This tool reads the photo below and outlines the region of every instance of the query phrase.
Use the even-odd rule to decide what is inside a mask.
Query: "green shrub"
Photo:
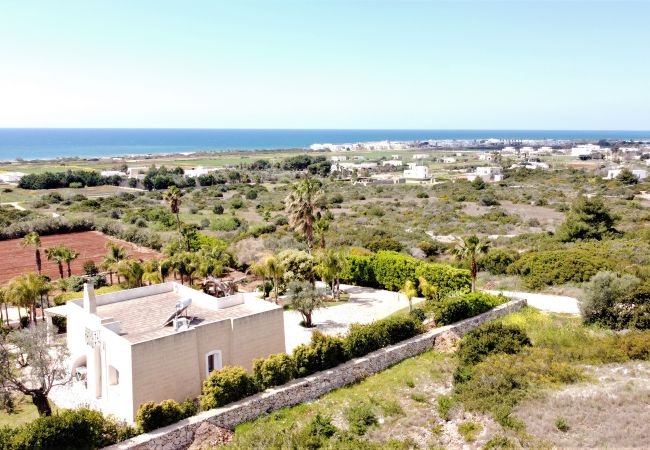
[[[374,287],[378,286],[375,277],[373,267],[373,256],[361,256],[351,255],[347,257],[347,262],[345,270],[341,275],[341,280],[356,285],[370,287]]]
[[[570,428],[570,427],[565,419],[561,417],[557,417],[555,421],[555,426],[559,431],[563,432],[567,432]]]
[[[258,386],[263,389],[284,384],[296,377],[297,372],[296,365],[296,361],[289,355],[284,353],[270,355],[267,359],[256,359],[253,363],[253,376]]]
[[[509,266],[519,259],[519,255],[516,251],[512,251],[503,249],[493,249],[477,260],[479,270],[488,272],[494,275],[506,274]]]
[[[202,392],[200,399],[201,408],[205,410],[222,406],[233,402],[254,394],[259,391],[252,377],[241,367],[225,367],[212,373],[203,383]]]
[[[420,322],[423,322],[426,318],[426,314],[422,308],[415,308],[408,313],[416,319]]]
[[[345,410],[344,415],[349,425],[350,431],[358,435],[361,435],[365,434],[369,427],[377,424],[378,422],[377,418],[370,404],[362,401],[356,401]]]
[[[316,372],[334,367],[346,361],[347,357],[344,345],[344,340],[339,337],[334,337],[325,335],[315,330],[311,337],[311,341],[309,345],[301,345],[294,349],[293,356],[296,362],[297,372],[297,376],[306,376]]]
[[[516,326],[503,324],[496,322],[490,322],[466,334],[460,342],[457,354],[461,365],[473,365],[478,363],[490,354],[499,353],[513,354],[518,353],[525,348],[532,345],[530,340],[524,331]]]
[[[584,286],[584,296],[580,304],[581,312],[586,323],[594,323],[613,328],[618,328],[619,324],[625,326],[622,322],[623,316],[627,313],[627,308],[623,308],[623,298],[630,294],[637,289],[640,283],[639,279],[631,275],[625,275],[621,276],[612,272],[599,272]],[[639,304],[635,302],[630,302],[633,304]]]
[[[0,432],[0,448],[15,450],[95,449],[104,447],[133,436],[133,430],[124,424],[103,417],[100,412],[87,409],[63,410],[48,417],[40,417],[29,423],[18,427],[9,432]],[[10,441],[4,441],[7,437]]]
[[[367,354],[389,345],[389,339],[384,328],[375,325],[376,323],[367,325],[359,324],[352,324],[345,339],[345,348],[348,355],[353,358],[363,356]]]
[[[562,250],[536,251],[527,253],[509,267],[508,272],[521,276],[528,288],[535,289],[540,289],[547,285],[556,285],[571,282],[581,283],[587,281],[599,271],[610,268],[610,262],[585,250],[579,249],[564,249]]]
[[[433,306],[434,318],[437,325],[446,325],[478,315],[506,302],[505,297],[492,295],[478,292],[475,292],[453,297],[449,297],[438,304]]]
[[[183,413],[183,409],[180,404],[173,400],[165,400],[158,404],[150,401],[141,405],[136,414],[136,422],[138,426],[143,432],[147,432],[175,423],[184,418]]]
[[[373,267],[374,277],[379,285],[387,290],[398,291],[404,286],[406,280],[416,281],[416,269],[422,262],[410,256],[391,251],[380,251],[373,256],[372,269]]]
[[[233,231],[237,229],[241,225],[241,221],[238,218],[230,216],[220,216],[213,219],[210,225],[210,229],[213,231]]]
[[[458,424],[457,427],[458,431],[463,437],[467,442],[471,442],[475,441],[477,436],[480,432],[482,430],[482,426],[478,423],[472,421],[468,421]]]
[[[310,449],[319,449],[326,446],[327,442],[338,430],[332,423],[330,417],[319,415],[321,414],[316,414],[316,416],[300,431],[296,437],[299,442],[295,442],[297,448]]]
[[[418,280],[424,279],[431,288],[428,292],[420,292],[429,299],[436,300],[441,300],[450,294],[456,292],[469,292],[471,285],[470,271],[463,269],[458,269],[448,265],[433,263],[422,263],[416,268],[415,275]]]
[[[212,210],[215,215],[220,215],[224,213],[224,208],[222,205],[218,204],[214,206]]]
[[[451,416],[451,411],[455,403],[452,397],[445,395],[440,395],[437,399],[437,409],[438,413],[442,419],[446,421],[450,420]]]
[[[416,317],[412,315],[406,316],[398,316],[388,317],[374,323],[371,326],[382,328],[387,337],[388,345],[392,345],[417,335],[423,331],[422,322]]]
[[[57,333],[59,334],[63,334],[67,332],[67,317],[59,316],[53,316],[52,318],[52,322],[55,327],[57,327]]]

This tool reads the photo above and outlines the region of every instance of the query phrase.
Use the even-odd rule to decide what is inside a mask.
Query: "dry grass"
[[[515,411],[516,416],[525,422],[527,432],[545,439],[562,448],[572,447],[591,448],[647,448],[650,441],[650,362],[630,362],[623,364],[613,364],[587,369],[595,381],[570,386],[558,391],[551,392],[544,397],[522,403]],[[558,417],[562,417],[570,428],[566,431],[562,431],[557,428],[556,421]]]

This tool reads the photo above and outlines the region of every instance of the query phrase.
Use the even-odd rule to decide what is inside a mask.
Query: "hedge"
[[[585,282],[601,270],[611,269],[611,263],[605,259],[585,250],[577,249],[565,249],[563,250],[535,251],[526,254],[509,266],[508,273],[520,275],[528,288],[535,289],[540,289],[547,285],[557,285],[572,282],[578,283]]]
[[[7,240],[21,238],[31,232],[36,232],[41,236],[87,231],[95,229],[95,225],[93,221],[88,219],[75,219],[67,220],[63,218],[45,218],[31,221],[19,222],[14,223],[0,230],[0,240]]]
[[[271,355],[267,358],[257,359],[253,361],[253,376],[255,381],[261,389],[265,389],[271,387],[284,384],[296,377],[297,372],[296,363],[293,357],[285,353],[280,353]]]
[[[136,422],[139,428],[143,432],[148,432],[174,423],[187,417],[193,416],[199,410],[193,400],[189,399],[181,404],[173,400],[165,400],[158,404],[151,402],[144,403],[139,408],[136,415]]]
[[[417,284],[419,278],[423,278],[432,286],[436,288],[437,300],[453,292],[468,292],[471,285],[471,280],[469,271],[452,267],[448,265],[424,262],[410,256],[390,251],[381,251],[371,256],[361,256],[351,255],[347,257],[348,265],[341,277],[342,281],[357,285],[372,287],[377,287],[395,291],[402,289],[407,279]]]
[[[307,376],[316,372],[334,367],[348,360],[344,346],[344,342],[343,338],[330,336],[325,335],[318,331],[313,331],[310,344],[302,344],[294,349],[293,356],[296,363],[297,375],[299,377]]]
[[[61,410],[49,417],[40,417],[29,423],[13,428],[8,427],[0,428],[0,450],[44,450],[67,449],[98,449],[132,437],[135,433],[133,429],[127,425],[105,417],[99,412],[84,408],[77,410]]]
[[[226,367],[215,371],[203,382],[202,393],[200,400],[201,407],[205,410],[220,407],[254,394],[260,391],[253,379],[243,367],[236,366],[234,367]]]
[[[446,325],[478,315],[506,302],[508,300],[501,295],[497,296],[479,292],[475,292],[458,296],[450,297],[432,306],[435,323],[439,326]]]

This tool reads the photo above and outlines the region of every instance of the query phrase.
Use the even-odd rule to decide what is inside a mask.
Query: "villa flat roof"
[[[97,306],[96,314],[103,319],[110,318],[120,322],[121,336],[133,344],[139,343],[159,338],[176,333],[171,325],[163,326],[164,323],[175,310],[176,302],[182,298],[186,298],[188,296],[172,291],[149,295]],[[216,299],[214,308],[208,308],[193,302],[182,316],[194,318],[190,326],[196,326],[231,319],[243,317],[279,308],[275,305],[262,300],[247,298],[243,304],[217,309]]]

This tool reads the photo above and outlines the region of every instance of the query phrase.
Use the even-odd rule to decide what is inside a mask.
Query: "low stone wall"
[[[522,299],[515,299],[478,316],[447,326],[434,329],[395,345],[384,348],[326,371],[319,372],[313,375],[295,380],[282,386],[276,387],[226,406],[204,412],[164,428],[144,434],[106,448],[112,450],[169,450],[182,449],[191,444],[196,430],[205,421],[221,427],[231,429],[240,424],[254,419],[263,414],[285,407],[317,399],[328,392],[361,380],[369,375],[379,372],[406,359],[425,352],[433,348],[437,339],[450,333],[459,337],[484,323],[522,309],[527,303]]]

